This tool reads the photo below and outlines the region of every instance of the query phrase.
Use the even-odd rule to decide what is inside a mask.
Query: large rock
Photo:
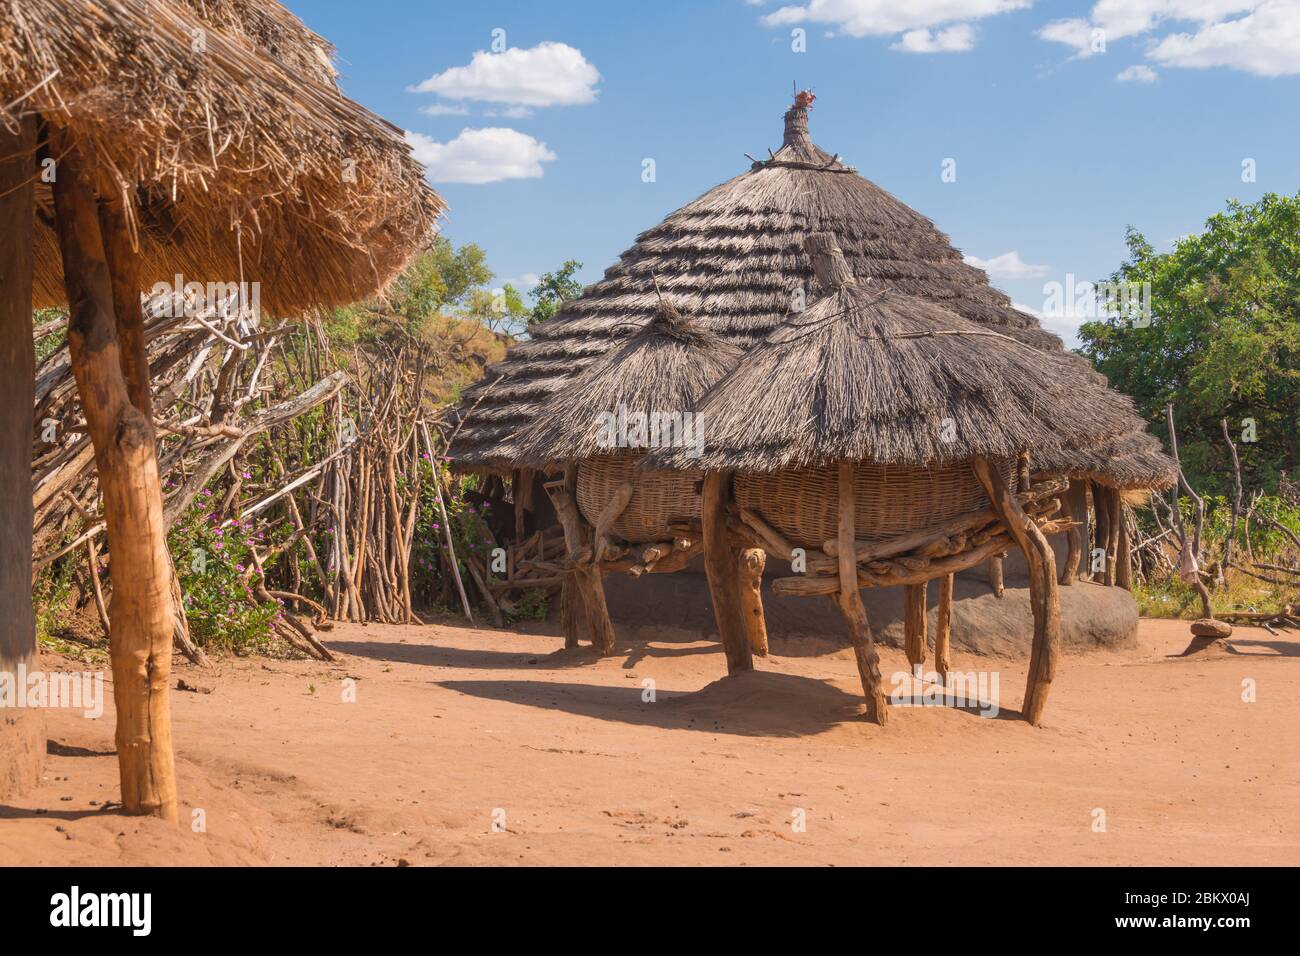
[[[1231,636],[1233,630],[1230,624],[1210,618],[1204,618],[1193,621],[1190,627],[1192,636],[1217,639],[1225,639]]]
[[[684,572],[633,579],[619,573],[606,577],[608,603],[615,630],[621,638],[679,640],[688,635],[700,640],[717,634],[704,572],[693,566]],[[952,637],[953,648],[966,653],[1010,657],[1027,657],[1032,642],[1033,626],[1027,581],[1008,560],[1005,596],[994,597],[981,568],[959,574],[955,580]],[[1079,649],[1116,646],[1134,641],[1138,622],[1137,607],[1130,593],[1118,588],[1078,582],[1060,589],[1063,646]],[[765,584],[763,595],[768,630],[775,654],[800,656],[823,653],[847,645],[846,628],[832,597],[779,597]],[[865,589],[862,594],[875,637],[897,647],[903,644],[902,588]],[[937,599],[937,583],[929,586],[929,628],[933,636]],[[776,561],[778,574],[789,573]]]

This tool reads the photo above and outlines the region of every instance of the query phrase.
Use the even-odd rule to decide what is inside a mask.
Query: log
[[[838,602],[846,621],[867,703],[867,717],[883,727],[887,722],[888,714],[882,676],[870,626],[858,587],[856,564],[854,557],[856,536],[855,515],[854,469],[852,464],[841,462],[838,466],[838,486],[839,508],[837,541],[839,552]]]
[[[1117,545],[1116,568],[1116,585],[1126,590],[1132,590],[1132,552],[1127,523],[1124,518],[1122,502],[1117,491],[1116,499],[1119,506],[1117,523],[1119,528]]]
[[[989,558],[986,570],[988,582],[996,597],[1002,598],[1005,592],[1004,575],[1004,556],[1000,553]]]
[[[1039,726],[1056,669],[1060,638],[1060,609],[1054,554],[1043,532],[1025,513],[1015,495],[1001,481],[987,459],[978,456],[972,462],[973,469],[993,504],[1027,559],[1034,620],[1034,635],[1022,716],[1032,725]]]
[[[1061,569],[1059,584],[1069,586],[1077,579],[1081,560],[1087,538],[1087,507],[1086,484],[1079,480],[1071,480],[1067,493],[1064,499],[1066,517],[1081,523],[1078,527],[1071,528],[1067,534],[1067,553]]]
[[[562,481],[548,483],[545,487],[552,500],[565,535],[569,558],[574,564],[571,577],[586,613],[587,628],[593,645],[602,654],[612,653],[615,643],[615,635],[606,604],[601,571],[591,559],[591,547],[588,543],[589,531],[578,510],[576,503],[576,468],[570,465]],[[576,629],[572,632],[566,631],[566,646],[573,646],[577,639]]]
[[[560,616],[562,631],[564,635],[566,648],[576,648],[579,644],[581,615],[579,606],[581,599],[577,593],[576,582],[571,574],[565,577],[561,590]]]
[[[116,736],[124,811],[129,814],[149,814],[176,823],[178,810],[170,720],[170,672],[174,622],[170,565],[152,423],[130,402],[118,341],[112,289],[92,184],[76,142],[65,131],[51,127],[51,150],[60,158],[53,193],[70,318],[68,336],[71,361],[95,454],[106,518],[114,583],[111,610],[111,653],[117,720]],[[141,323],[139,308],[123,322]]]
[[[1108,510],[1108,536],[1106,544],[1106,569],[1105,582],[1107,586],[1117,586],[1119,577],[1118,565],[1119,561],[1119,544],[1122,521],[1122,507],[1119,491],[1114,488],[1107,488],[1106,502]]]
[[[935,669],[945,684],[950,667],[950,652],[951,618],[954,581],[954,576],[950,573],[940,578],[935,638]]]
[[[725,472],[709,472],[704,477],[701,501],[705,566],[717,625],[725,653],[729,675],[753,669],[752,651],[741,592],[740,550],[733,544],[727,529],[726,521],[731,475]]]
[[[0,621],[0,672],[16,675],[18,667],[35,670],[36,636],[32,596],[33,504],[31,464],[33,430],[34,356],[32,332],[32,294],[34,270],[34,178],[36,170],[34,117],[17,121],[15,130],[0,122],[0,408],[4,408],[5,426],[0,431]],[[39,708],[0,708],[0,801],[29,789],[38,783],[45,753],[44,718]]]
[[[771,526],[758,514],[747,509],[739,508],[738,513],[743,523],[751,529],[765,546],[769,552],[786,561],[793,560],[793,547],[783,535]]]
[[[751,648],[754,654],[761,657],[767,657],[769,652],[768,638],[761,594],[761,584],[766,562],[766,552],[760,548],[748,548],[741,553],[739,564],[741,576],[741,603]]]
[[[906,585],[904,589],[904,626],[906,655],[914,674],[920,674],[924,666],[927,648],[927,584],[923,583]]]
[[[1094,519],[1094,538],[1086,558],[1090,580],[1105,584],[1109,566],[1107,555],[1109,536],[1109,511],[1108,502],[1109,498],[1106,487],[1095,481],[1090,483],[1093,503]],[[1095,555],[1098,550],[1102,553],[1104,567],[1099,571],[1093,571]]]
[[[634,484],[626,480],[616,488],[610,500],[605,503],[597,517],[593,535],[593,552],[596,561],[602,561],[611,550],[610,534],[614,523],[626,509],[634,492]]]

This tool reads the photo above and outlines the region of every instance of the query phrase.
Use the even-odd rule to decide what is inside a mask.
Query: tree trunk
[[[35,668],[36,638],[31,586],[33,512],[31,478],[33,428],[34,360],[32,330],[32,289],[34,262],[34,192],[32,180],[36,172],[34,119],[21,120],[16,134],[0,124],[0,383],[0,409],[4,409],[5,427],[0,430],[0,622],[0,671],[17,684],[19,667]],[[5,708],[0,709],[0,800],[28,789],[38,781],[45,748],[42,713],[37,709]]]
[[[113,292],[93,187],[73,138],[52,129],[52,153],[59,158],[53,196],[70,314],[68,335],[71,360],[96,457],[108,533],[113,580],[110,640],[117,722],[116,735],[124,810],[128,813],[156,815],[174,822],[178,818],[171,735],[169,685],[173,623],[173,604],[160,483],[151,424],[130,400],[118,341]],[[141,323],[137,295],[135,311],[124,321]]]
[[[753,654],[763,657],[768,656],[769,648],[761,592],[761,586],[767,555],[762,548],[748,548],[743,551],[740,557],[739,565],[741,576],[741,585],[740,589],[742,609],[749,640]]]
[[[705,565],[717,625],[726,656],[728,674],[753,670],[752,651],[745,619],[741,587],[740,549],[732,542],[726,525],[726,507],[730,477],[730,473],[708,472],[704,478],[702,496],[702,519]]]
[[[1054,678],[1059,651],[1060,629],[1060,612],[1054,553],[1046,538],[1024,511],[1016,498],[1004,484],[986,459],[976,458],[972,463],[976,475],[983,485],[994,508],[1000,512],[1003,520],[1027,559],[1034,621],[1034,635],[1024,705],[1022,711],[1024,718],[1034,726],[1040,725],[1042,713]]]
[[[857,583],[854,471],[852,463],[839,463],[838,468],[838,499],[839,507],[837,536],[839,581],[838,602],[846,621],[867,703],[867,716],[883,727],[887,722],[888,713],[878,655]]]

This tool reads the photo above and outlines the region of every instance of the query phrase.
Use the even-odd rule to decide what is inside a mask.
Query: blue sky
[[[1043,309],[1046,283],[1103,279],[1122,260],[1124,229],[1131,223],[1160,249],[1196,229],[1231,197],[1252,202],[1268,191],[1296,193],[1300,181],[1300,0],[907,0],[805,0],[804,4],[718,0],[428,3],[417,0],[287,0],[287,6],[338,46],[344,91],[409,132],[433,184],[450,203],[443,233],[453,241],[480,243],[498,280],[524,281],[571,258],[583,261],[582,281],[593,282],[642,231],[717,183],[747,169],[746,154],[777,147],[793,81],[816,92],[812,138],[938,224],[963,253],[989,263],[992,281],[1030,309]],[[1068,337],[1076,319],[1050,316],[1044,323]],[[645,159],[655,160],[654,182],[642,181]],[[947,158],[955,161],[955,182],[941,176]]]

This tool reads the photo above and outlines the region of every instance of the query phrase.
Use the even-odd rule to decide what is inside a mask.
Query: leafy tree
[[[527,323],[530,328],[551,318],[558,310],[563,303],[579,296],[582,291],[582,284],[574,278],[575,273],[582,268],[583,263],[573,260],[566,260],[558,270],[544,274],[530,293],[535,302]]]
[[[1150,283],[1151,322],[1142,328],[1121,315],[1110,315],[1081,326],[1082,351],[1115,387],[1133,396],[1141,413],[1164,435],[1164,405],[1175,403],[1181,450],[1188,476],[1211,491],[1226,491],[1232,479],[1219,422],[1226,417],[1251,483],[1274,489],[1282,471],[1293,473],[1300,461],[1297,426],[1300,421],[1300,193],[1293,197],[1269,194],[1253,205],[1230,201],[1226,211],[1209,218],[1204,233],[1179,240],[1173,252],[1158,254],[1142,235],[1130,227],[1127,236],[1129,257],[1111,277],[1115,282]]]

